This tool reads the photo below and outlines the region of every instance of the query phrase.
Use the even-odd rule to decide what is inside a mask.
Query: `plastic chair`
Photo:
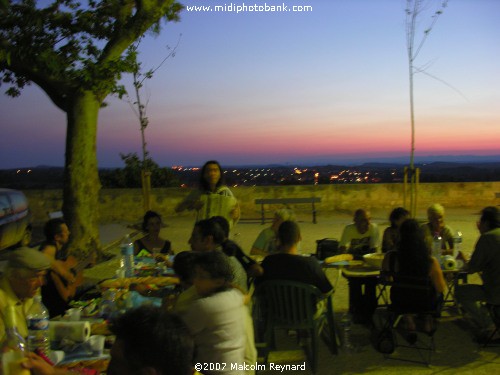
[[[391,329],[394,342],[394,349],[401,347],[415,349],[418,353],[421,359],[420,361],[387,353],[384,356],[389,359],[393,359],[412,362],[422,363],[429,366],[432,354],[435,350],[434,335],[436,328],[436,323],[435,318],[439,316],[442,304],[437,296],[433,285],[430,278],[411,277],[394,274],[391,284],[391,302],[387,309],[388,313],[388,318],[386,324],[385,329]],[[416,331],[406,333],[406,338],[402,338],[405,342],[398,340],[399,325],[406,315],[417,315],[426,318],[432,327],[416,327]]]
[[[275,280],[264,282],[258,286],[255,293],[256,303],[265,325],[265,341],[270,348],[276,349],[275,329],[294,330],[301,332],[308,332],[310,340],[309,348],[306,347],[306,355],[308,355],[313,373],[317,371],[318,357],[318,338],[321,333],[333,355],[337,354],[338,350],[331,293],[326,297],[313,285],[291,281]],[[316,307],[320,300],[326,300],[326,306],[318,311]],[[323,328],[328,328],[328,331],[321,332]],[[322,333],[329,334],[326,339]],[[323,327],[326,319],[327,327]]]

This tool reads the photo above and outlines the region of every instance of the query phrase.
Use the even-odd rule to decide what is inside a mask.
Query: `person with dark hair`
[[[138,254],[143,250],[152,255],[162,254],[162,260],[165,260],[165,255],[172,254],[171,242],[160,237],[160,231],[162,227],[162,218],[157,212],[149,210],[145,213],[141,227],[142,227],[142,231],[146,233],[146,235],[140,239],[136,240],[134,243],[134,255]]]
[[[76,297],[77,287],[83,280],[83,269],[78,272],[74,270],[78,263],[75,258],[66,256],[65,247],[69,240],[70,232],[66,223],[62,218],[54,218],[46,222],[44,229],[46,239],[39,249],[51,262],[51,268],[47,275],[46,282],[41,291],[43,301],[49,312],[51,318],[64,314],[69,307],[69,302]]]
[[[189,241],[192,251],[202,252],[217,251],[222,251],[222,245],[225,239],[224,229],[213,218],[198,221],[195,225]],[[245,270],[237,259],[233,256],[227,256],[233,270],[234,276],[234,283],[243,293],[247,293],[247,279]]]
[[[188,329],[180,317],[152,306],[145,305],[138,308],[130,310],[113,321],[110,328],[116,336],[116,340],[111,350],[111,358],[106,374],[111,375],[153,374],[158,375],[187,375],[200,374],[193,369],[193,361],[194,343]],[[67,370],[54,368],[37,355],[31,352],[23,366],[30,369],[33,375],[67,375],[75,373]]]
[[[175,211],[178,213],[187,210],[197,210],[197,220],[208,219],[214,216],[224,216],[232,227],[237,222],[240,216],[240,211],[238,203],[230,189],[224,183],[224,175],[220,164],[214,160],[206,162],[201,169],[199,186],[197,190],[192,191],[183,201],[176,206]]]
[[[184,251],[177,254],[174,259],[173,266],[174,271],[180,280],[180,293],[173,299],[170,298],[164,299],[163,303],[167,309],[171,309],[176,313],[181,314],[185,312],[192,302],[199,298],[199,297],[193,285],[194,267],[194,260],[202,253],[191,251]]]
[[[490,304],[494,306],[500,306],[500,210],[496,207],[490,206],[482,209],[480,219],[477,224],[478,229],[481,234],[476,244],[470,260],[464,253],[460,252],[458,258],[463,260],[465,264],[464,270],[470,273],[480,272],[484,284],[480,285],[469,284],[457,285],[455,292],[455,296],[459,305],[464,312],[464,315],[472,325],[479,340],[483,340],[489,337],[494,326],[493,322],[484,303]],[[499,339],[500,335],[497,335],[494,340]]]
[[[363,260],[363,255],[377,252],[379,237],[379,233],[377,225],[371,222],[370,212],[363,209],[357,209],[354,214],[353,223],[346,226],[343,231],[339,246],[339,252],[345,253],[334,256],[339,260]],[[354,323],[360,323],[371,324],[371,318],[376,308],[377,304],[376,291],[377,279],[373,277],[350,277],[343,275],[348,279],[349,291],[349,312],[352,314]]]
[[[193,374],[192,364],[194,347],[194,342],[190,336],[188,328],[178,316],[165,312],[160,309],[149,306],[143,306],[128,312],[114,320],[111,325],[111,331],[116,336],[116,340],[111,351],[111,359],[107,371],[107,375],[120,375],[144,373],[146,369],[155,370],[157,374]]]
[[[399,239],[399,228],[403,221],[404,221],[410,217],[410,212],[402,207],[397,207],[391,211],[389,218],[390,226],[386,228],[383,234],[382,245],[382,252],[385,253],[392,250],[396,250]]]
[[[239,290],[232,288],[233,273],[227,257],[220,251],[201,252],[194,260],[194,271],[193,284],[200,298],[194,301],[182,316],[194,339],[195,345],[195,363],[227,363],[225,367],[215,368],[205,372],[206,375],[219,374],[238,374],[243,373],[231,369],[230,363],[244,364],[247,345],[247,335],[251,332],[246,328],[249,317],[248,311],[244,305],[244,296]],[[255,347],[253,343],[253,358],[247,359],[252,365],[255,357]]]
[[[434,287],[434,292],[430,297],[425,289],[421,295],[416,292],[410,293],[406,290],[395,287],[391,287],[391,303],[416,310],[429,311],[439,310],[443,295],[446,285],[440,265],[437,259],[431,256],[423,234],[417,221],[413,219],[407,219],[400,225],[400,236],[396,250],[388,252],[384,258],[382,269],[387,272],[394,275],[394,278],[408,278],[413,283],[420,282],[424,285],[429,283]],[[424,330],[431,332],[433,325],[433,316],[426,316],[424,323]],[[407,316],[405,319],[408,331],[415,331],[416,327],[412,316]]]
[[[184,287],[188,287],[192,285],[193,267],[193,262],[195,258],[200,254],[192,251],[182,251],[175,256],[173,264],[173,269],[175,273],[179,278],[181,283]]]
[[[327,293],[332,292],[333,288],[323,271],[319,263],[315,257],[303,257],[298,252],[298,246],[302,238],[298,224],[293,221],[285,221],[278,227],[278,252],[267,256],[262,263],[264,271],[263,275],[255,280],[256,286],[267,280],[287,280],[301,282],[315,286],[323,293]]]
[[[263,274],[263,270],[261,266],[254,260],[245,254],[241,248],[236,242],[229,239],[229,235],[230,227],[228,221],[224,217],[220,216],[215,216],[211,219],[215,221],[221,226],[223,230],[225,238],[222,243],[222,249],[224,253],[228,256],[234,256],[238,260],[245,270],[247,274],[248,278],[253,278],[261,276]]]
[[[69,241],[70,231],[65,221],[61,217],[48,220],[45,224],[44,229],[45,241],[40,245],[39,250],[47,256],[51,262],[51,269],[66,280],[67,282],[71,283],[75,281],[74,275],[67,269],[62,261],[64,261],[66,257],[65,251],[65,247]]]

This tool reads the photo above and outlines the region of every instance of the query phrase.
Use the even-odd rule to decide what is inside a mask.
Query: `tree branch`
[[[21,58],[14,53],[8,53],[11,51],[16,49],[5,41],[2,40],[0,52],[0,70],[9,70],[13,72],[18,76],[26,78],[27,81],[32,81],[45,91],[54,104],[63,111],[66,111],[67,104],[66,101],[67,96],[70,91],[70,87],[63,81],[54,77],[49,76],[39,71],[36,64],[33,60],[25,60]]]

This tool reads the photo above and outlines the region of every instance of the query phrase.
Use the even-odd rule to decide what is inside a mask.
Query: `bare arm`
[[[31,374],[36,375],[70,375],[75,373],[62,369],[58,369],[48,363],[43,359],[39,356],[33,353],[28,353],[28,359],[22,363],[23,367],[31,370]]]
[[[268,254],[268,253],[262,250],[255,247],[252,247],[251,251],[250,252],[251,255],[256,255],[267,256]]]
[[[41,252],[48,257],[51,263],[51,270],[59,275],[63,278],[70,283],[75,283],[75,277],[71,271],[66,268],[65,264],[61,261],[56,259],[56,250],[55,246],[48,245],[41,249]]]

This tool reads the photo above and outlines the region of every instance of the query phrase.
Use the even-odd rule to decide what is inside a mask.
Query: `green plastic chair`
[[[302,332],[307,331],[311,344],[306,346],[306,354],[310,362],[313,373],[317,371],[318,357],[318,339],[320,334],[327,344],[332,354],[338,354],[337,336],[335,328],[332,299],[333,292],[326,296],[317,288],[312,285],[298,282],[281,280],[265,281],[258,286],[254,295],[256,304],[265,327],[265,340],[269,348],[276,349],[275,329],[294,330]],[[317,303],[322,300],[326,300],[326,306],[319,313],[316,308]]]

